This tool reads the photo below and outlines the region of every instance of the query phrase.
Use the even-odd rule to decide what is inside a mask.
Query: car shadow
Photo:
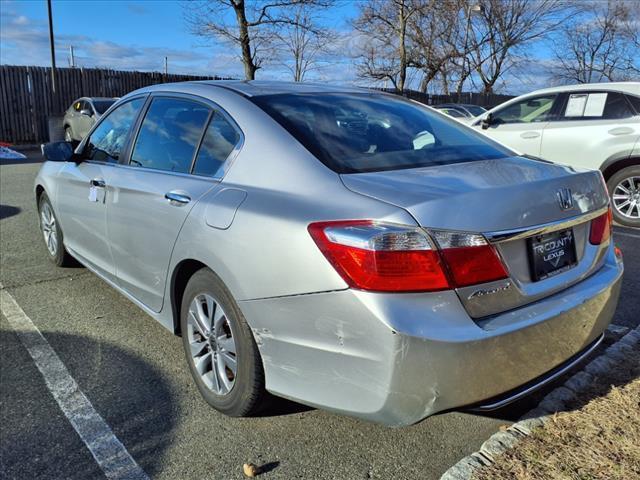
[[[259,418],[268,417],[275,417],[284,416],[315,410],[315,408],[289,400],[284,398],[269,394],[268,393],[264,403],[264,407],[252,416]]]
[[[0,204],[0,219],[3,219],[11,217],[21,212],[21,210],[19,207],[15,207],[13,206]]]
[[[177,416],[177,400],[166,378],[153,366],[130,352],[109,343],[96,341],[86,337],[53,332],[42,333],[63,362],[83,393],[135,460],[150,477],[160,472],[162,455],[173,441],[173,432]],[[2,403],[4,423],[1,444],[2,470],[10,476],[17,473],[20,478],[87,478],[91,473],[78,471],[73,462],[62,461],[55,451],[73,444],[60,429],[67,430],[66,420],[52,424],[52,407],[47,408],[35,398],[23,399],[20,393],[29,388],[30,382],[42,383],[42,377],[36,374],[30,377],[19,373],[35,365],[26,365],[24,360],[19,364],[13,364],[16,359],[9,358],[3,369]],[[3,331],[0,337],[0,345],[4,351],[11,333]],[[55,416],[61,413],[55,404],[48,403],[55,406]],[[58,430],[52,429],[52,425],[58,425]],[[51,401],[47,394],[43,400]]]

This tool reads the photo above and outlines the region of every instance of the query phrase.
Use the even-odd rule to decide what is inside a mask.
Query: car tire
[[[74,142],[73,133],[73,132],[70,126],[66,126],[64,132],[64,140],[67,142]]]
[[[46,250],[50,259],[59,267],[64,267],[74,265],[74,259],[67,251],[64,246],[64,240],[62,231],[55,213],[46,193],[42,193],[38,203],[38,208],[40,229],[44,238]]]
[[[636,165],[624,168],[612,175],[607,182],[607,186],[610,194],[613,216],[615,221],[622,225],[630,227],[640,227],[640,165]]]
[[[209,268],[203,268],[195,273],[188,282],[183,297],[181,307],[181,332],[185,354],[190,371],[199,391],[208,404],[217,410],[227,415],[236,417],[254,415],[263,406],[266,395],[261,357],[251,330],[233,297],[221,280]],[[208,333],[203,334],[197,326],[198,318],[204,324],[209,318]],[[203,310],[198,311],[198,302]],[[235,356],[235,371],[232,370]]]

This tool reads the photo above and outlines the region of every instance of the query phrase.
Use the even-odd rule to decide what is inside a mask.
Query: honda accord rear
[[[576,169],[522,157],[417,104],[385,95],[323,94],[260,95],[252,99],[332,171],[357,202],[370,198],[370,213],[342,211],[326,196],[326,211],[309,220],[307,231],[327,265],[342,281],[330,291],[241,302],[249,318],[257,319],[256,332],[270,389],[291,399],[393,425],[412,424],[438,411],[471,405],[477,408],[497,408],[537,388],[583,359],[600,341],[617,305],[622,268],[611,241],[611,215],[605,185],[599,172]],[[379,212],[380,205],[400,210]],[[305,183],[311,179],[291,179]]]
[[[259,410],[264,391],[315,406],[392,425],[409,425],[439,411],[470,406],[482,409],[497,408],[532,391],[576,365],[597,346],[616,309],[623,268],[612,243],[610,202],[600,173],[522,157],[443,114],[400,97],[358,89],[311,85],[232,81],[157,85],[134,92],[113,106],[76,150],[58,143],[44,148],[49,156],[36,181],[42,230],[51,259],[62,266],[71,254],[171,330],[182,335],[186,358],[198,389],[209,404],[228,415],[247,415]]]

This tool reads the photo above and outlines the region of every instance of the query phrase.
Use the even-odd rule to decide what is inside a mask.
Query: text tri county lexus
[[[491,410],[519,398],[569,369],[597,347],[617,305],[623,266],[611,239],[611,208],[601,173],[522,157],[443,114],[400,97],[353,88],[265,82],[202,82],[157,85],[138,90],[117,101],[99,120],[75,151],[64,141],[43,146],[47,159],[34,182],[41,227],[49,255],[60,267],[74,257],[172,331],[181,335],[192,376],[206,401],[229,416],[249,415],[259,409],[267,391],[299,402],[392,425],[410,425],[438,411],[466,406]]]

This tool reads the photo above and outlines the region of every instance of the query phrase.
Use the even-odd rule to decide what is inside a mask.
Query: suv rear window
[[[278,122],[312,153],[331,169],[339,173],[354,173],[413,168],[508,157],[515,154],[484,136],[428,108],[402,98],[390,95],[361,93],[337,93],[333,94],[278,94],[252,97],[252,101]]]

